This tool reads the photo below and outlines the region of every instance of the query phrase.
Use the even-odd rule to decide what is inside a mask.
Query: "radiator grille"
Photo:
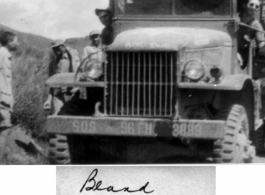
[[[106,76],[108,85],[106,91],[107,91],[106,102],[107,111],[110,116],[143,116],[148,117],[155,116],[166,117],[173,116],[175,99],[175,91],[174,89],[176,81],[176,53],[172,52],[108,52],[108,64],[106,68],[107,76]]]

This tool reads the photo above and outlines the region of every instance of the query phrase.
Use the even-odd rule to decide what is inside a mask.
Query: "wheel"
[[[249,140],[249,124],[246,112],[244,107],[240,105],[234,105],[228,115],[225,127],[225,134],[223,140],[218,140],[214,142],[214,162],[219,163],[247,163],[252,162],[255,155],[255,148],[251,144]]]
[[[49,141],[49,155],[50,163],[53,164],[70,164],[71,162],[69,147],[68,140],[67,136],[58,134],[53,134],[55,135],[51,135]]]

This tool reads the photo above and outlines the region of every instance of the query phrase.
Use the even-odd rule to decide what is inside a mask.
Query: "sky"
[[[55,39],[63,39],[75,37],[83,37],[89,34],[90,31],[95,30],[101,30],[103,27],[94,12],[95,8],[107,8],[108,4],[108,0],[0,0],[0,24],[7,26],[19,31],[24,32],[40,35],[48,38]]]

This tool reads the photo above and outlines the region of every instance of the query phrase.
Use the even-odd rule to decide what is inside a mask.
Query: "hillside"
[[[65,41],[66,45],[70,46],[72,48],[77,50],[79,54],[80,58],[81,57],[83,52],[83,48],[86,47],[86,46],[91,44],[90,38],[87,35],[86,37],[78,38],[74,38],[66,39]]]
[[[50,47],[51,41],[51,39],[36,35],[33,34],[20,32],[3,25],[0,24],[0,30],[3,29],[9,30],[17,34],[17,35],[22,46],[27,45],[35,46],[41,48],[46,48]]]
[[[17,34],[19,39],[20,44],[21,42],[20,50],[23,50],[27,48],[33,47],[39,49],[46,49],[50,48],[51,43],[52,39],[36,35],[30,33],[26,33],[20,32],[16,30],[10,28],[6,26],[0,24],[0,30],[3,29],[9,30]],[[88,45],[90,45],[90,40],[88,36],[84,37],[76,38],[70,38],[65,40],[66,45],[67,45],[77,50],[79,54],[80,58],[81,57],[83,50],[84,47]]]

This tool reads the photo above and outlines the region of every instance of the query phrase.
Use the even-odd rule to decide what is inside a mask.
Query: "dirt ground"
[[[4,155],[2,159],[0,159],[0,164],[5,165],[37,165],[48,164],[48,151],[47,153],[48,145],[44,142],[39,142],[32,138],[31,135],[26,133],[25,129],[24,129],[19,126],[15,126],[8,130],[6,134],[6,142]]]
[[[45,165],[49,164],[48,155],[48,142],[41,142],[36,140],[26,133],[25,129],[18,126],[14,126],[9,132],[7,136],[7,144],[5,149],[5,153],[4,158],[0,160],[0,164],[5,165]],[[181,155],[179,156],[172,156],[169,158],[157,162],[155,163],[161,164],[165,164],[163,163],[170,164],[200,164],[206,162],[199,159],[191,159]],[[265,152],[261,154],[257,154],[253,161],[254,164],[265,164]],[[111,160],[108,158],[104,158],[104,162],[100,162],[100,164],[120,164],[117,160],[119,161],[121,159]],[[134,162],[129,160],[129,161],[125,163],[120,163],[122,164],[138,164],[141,162]],[[84,162],[81,164],[97,164],[95,159],[90,162]],[[105,152],[109,153],[107,148]],[[91,153],[93,149],[89,152]]]
[[[265,154],[261,155],[257,155],[259,156],[255,155],[257,156],[255,157],[253,163],[263,163],[264,165],[265,161]]]

